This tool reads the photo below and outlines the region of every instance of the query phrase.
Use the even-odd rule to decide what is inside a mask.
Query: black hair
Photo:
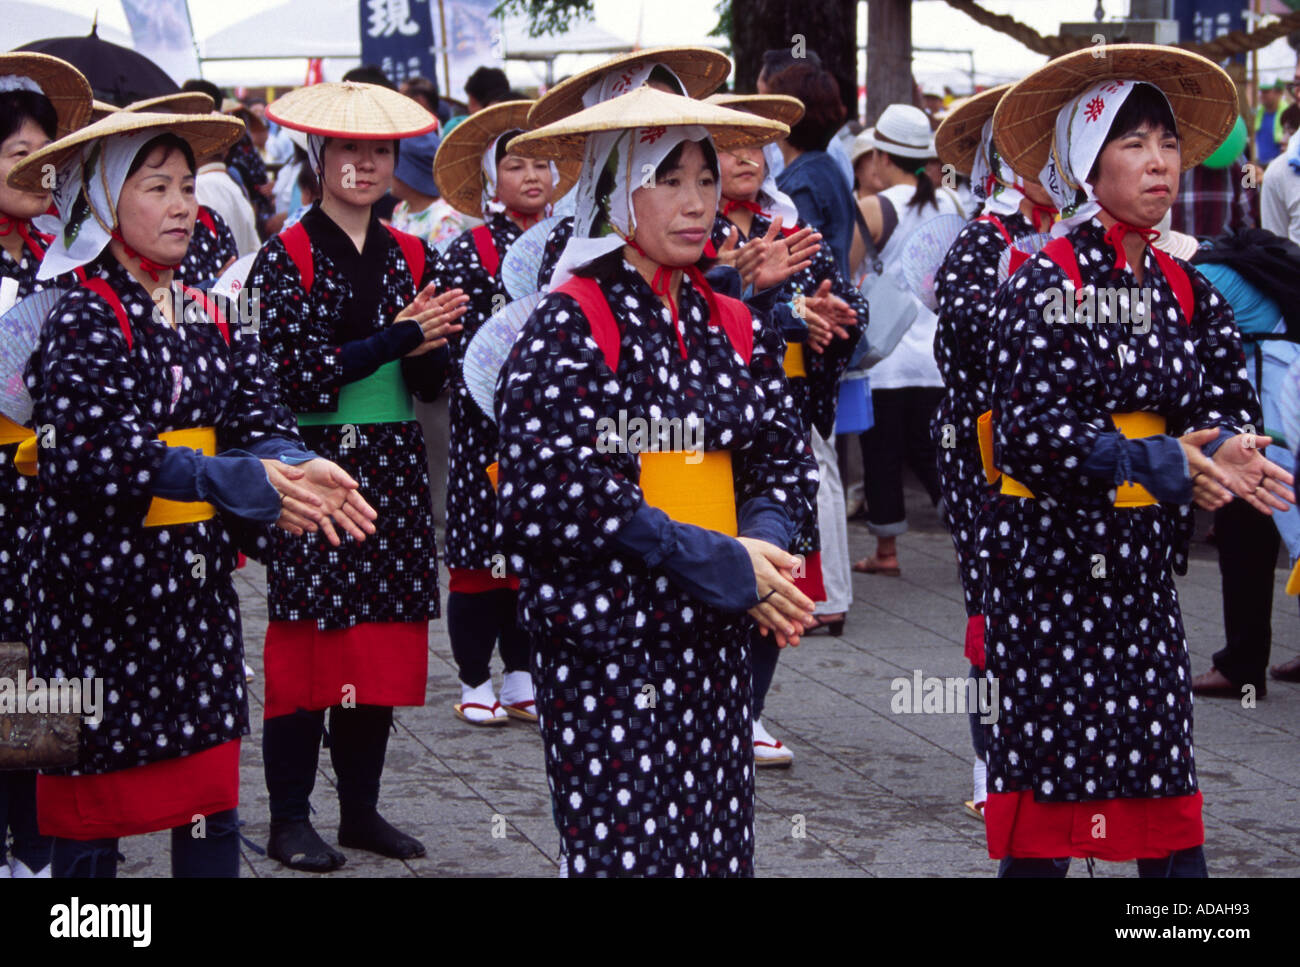
[[[351,69],[343,75],[343,81],[374,84],[397,92],[397,87],[378,65],[366,64]]]
[[[471,73],[465,82],[464,90],[484,107],[510,99],[511,89],[506,73],[499,68],[480,66]]]
[[[1157,87],[1145,83],[1139,83],[1132,89],[1116,114],[1096,159],[1087,177],[1087,181],[1091,183],[1098,177],[1101,154],[1108,144],[1142,127],[1161,128],[1178,137],[1177,124],[1166,98]]]
[[[648,75],[645,83],[657,82],[684,96],[689,96],[678,77],[672,71],[660,64],[656,64]]]
[[[6,140],[18,131],[26,121],[30,120],[36,123],[52,141],[57,135],[58,118],[52,102],[42,93],[26,90],[14,90],[0,93],[0,142]]]
[[[790,145],[801,151],[824,151],[835,133],[844,121],[846,109],[840,97],[839,85],[834,76],[822,68],[807,61],[800,61],[769,78],[766,83],[772,93],[793,96],[803,104],[805,112],[801,119],[792,126],[788,138]]]
[[[917,179],[916,189],[907,203],[908,208],[922,209],[927,203],[938,209],[936,197],[936,187],[925,171],[925,159],[921,159],[901,156],[885,152],[886,156],[890,162],[904,171],[914,174]]]
[[[497,140],[495,154],[495,164],[499,165],[508,153],[508,143],[516,136],[524,132],[519,129],[514,129],[504,132]]]
[[[440,99],[439,87],[435,79],[422,76],[415,76],[407,79],[404,85],[404,93],[409,97],[418,97],[422,98],[431,112],[436,114],[438,110]]]
[[[197,92],[206,94],[214,100],[214,111],[220,111],[224,97],[220,88],[213,82],[203,79],[192,79],[184,82],[180,90],[187,92]]]
[[[1300,105],[1292,104],[1282,111],[1280,118],[1280,123],[1283,128],[1291,128],[1296,130],[1300,130]]]
[[[803,58],[795,58],[792,48],[783,47],[764,51],[760,63],[759,77],[771,77],[792,66],[802,63],[807,63],[817,67],[822,67],[821,57],[813,50],[805,50]]]
[[[173,151],[181,152],[186,161],[190,174],[194,174],[196,170],[195,158],[191,147],[187,141],[172,132],[164,132],[145,143],[137,152],[127,172],[128,179],[134,175],[143,165],[155,149],[162,147],[166,149],[160,164],[166,161]]]

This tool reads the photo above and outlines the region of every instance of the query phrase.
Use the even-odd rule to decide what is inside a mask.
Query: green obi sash
[[[403,378],[399,360],[384,365],[371,375],[343,386],[339,394],[337,410],[329,412],[296,413],[299,426],[313,426],[399,422],[415,420],[414,405]]]

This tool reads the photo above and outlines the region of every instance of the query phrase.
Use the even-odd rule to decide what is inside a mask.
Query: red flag
[[[323,82],[322,58],[309,58],[304,86],[309,86]]]

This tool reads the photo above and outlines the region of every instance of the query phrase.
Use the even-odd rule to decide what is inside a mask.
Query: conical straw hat
[[[556,160],[581,159],[588,135],[598,132],[638,128],[697,125],[707,128],[718,150],[764,144],[789,134],[788,125],[746,113],[647,87],[642,87],[520,136],[510,141],[510,151],[524,156]]]
[[[481,164],[483,153],[495,138],[508,131],[526,129],[529,110],[536,103],[527,99],[499,103],[469,116],[442,139],[434,161],[434,179],[443,198],[460,212],[482,218],[482,194],[484,186]],[[561,178],[552,195],[557,199],[575,185],[580,169],[580,163],[577,159],[556,163]]]
[[[97,99],[92,102],[92,111],[90,117],[90,122],[95,122],[109,115],[122,110],[115,105]]]
[[[633,72],[648,64],[662,64],[671,70],[683,83],[690,98],[701,98],[711,94],[725,81],[731,70],[731,61],[718,50],[705,47],[663,47],[643,50],[615,57],[597,66],[574,75],[559,83],[535,103],[529,117],[529,128],[538,128],[583,110],[583,95],[606,74],[613,71]]]
[[[200,91],[184,91],[136,101],[126,106],[123,110],[139,113],[201,114],[208,114],[215,112],[215,104],[209,95]]]
[[[805,111],[803,104],[798,98],[786,95],[748,95],[728,93],[712,94],[704,100],[708,103],[752,114],[790,126],[794,125],[802,118]]]
[[[1211,61],[1191,52],[1168,46],[1143,44],[1113,44],[1102,47],[1090,47],[1055,59],[1016,83],[1002,98],[995,111],[995,143],[1001,155],[1021,177],[1036,178],[1046,164],[1051,153],[1057,114],[1067,102],[1094,84],[1107,79],[1130,80],[1149,83],[1160,89],[1169,101],[1180,135],[1182,170],[1192,168],[1211,155],[1226,138],[1239,114],[1236,89],[1228,74]]]
[[[0,53],[0,76],[21,76],[30,79],[52,103],[58,117],[57,136],[61,137],[86,124],[91,116],[93,93],[87,80],[74,66],[57,57],[33,52]]]
[[[194,115],[140,113],[122,110],[109,115],[66,136],[23,158],[9,173],[7,183],[14,189],[37,192],[43,190],[42,179],[45,165],[59,166],[72,154],[86,144],[97,139],[152,129],[161,133],[174,133],[189,143],[196,159],[221,154],[242,135],[244,128],[240,121],[219,114]]]
[[[993,115],[999,101],[1012,85],[1003,84],[963,99],[952,106],[935,134],[935,146],[938,158],[946,165],[952,165],[959,174],[970,175],[982,139],[984,123]]]
[[[397,139],[419,135],[435,129],[438,125],[437,119],[412,99],[382,86],[356,82],[329,82],[296,89],[285,94],[267,107],[267,117],[285,127],[325,136],[361,139]]]

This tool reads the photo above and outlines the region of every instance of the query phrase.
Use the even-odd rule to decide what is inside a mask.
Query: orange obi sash
[[[788,379],[799,378],[806,378],[808,374],[806,369],[804,347],[803,343],[795,342],[787,342],[786,350],[783,363],[785,374]]]
[[[215,516],[217,510],[212,504],[201,501],[176,501],[155,497],[151,502],[144,523],[146,527],[164,526],[209,520]],[[169,446],[184,446],[199,450],[206,456],[215,456],[217,451],[216,427],[194,427],[160,433],[157,438]],[[36,475],[38,447],[34,433],[21,443],[15,457],[15,464],[20,473],[30,477]]]
[[[991,411],[986,411],[978,417],[977,426],[981,460],[988,483],[994,483],[1001,479],[1001,494],[1033,499],[1034,495],[1029,489],[1000,471],[993,463],[993,432]],[[1158,413],[1138,411],[1111,414],[1115,427],[1128,439],[1137,439],[1163,434],[1166,430],[1166,419]],[[1115,506],[1121,508],[1148,506],[1159,502],[1148,490],[1139,484],[1122,484],[1117,487]]]

